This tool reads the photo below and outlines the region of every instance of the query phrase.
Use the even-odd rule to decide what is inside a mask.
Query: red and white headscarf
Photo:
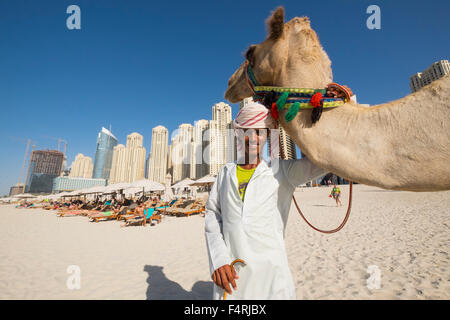
[[[278,129],[278,123],[271,115],[269,110],[261,104],[256,102],[251,102],[241,109],[236,117],[233,121],[233,125],[237,136],[240,137],[236,130],[241,129]],[[278,158],[279,154],[279,142],[278,138],[279,132],[278,130],[270,130],[270,136],[267,138],[271,140],[271,149],[268,156],[272,159]],[[242,157],[244,150],[243,140],[238,138],[237,141],[237,151]]]
[[[277,122],[273,118],[267,108],[259,103],[255,102],[251,102],[241,109],[238,114],[233,123],[235,129],[254,128],[263,128],[272,129],[277,128]]]

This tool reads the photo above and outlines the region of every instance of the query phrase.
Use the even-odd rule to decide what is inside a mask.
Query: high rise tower
[[[235,139],[230,139],[229,131],[232,127],[231,107],[227,104],[223,102],[219,102],[212,107],[212,119],[209,124],[210,140],[210,164],[209,173],[213,175],[217,174],[222,166],[227,162],[234,161],[234,149]]]
[[[80,153],[75,157],[75,159],[72,163],[70,172],[69,177],[77,177],[88,178],[92,178],[93,168],[92,160],[91,158]]]
[[[126,147],[121,144],[117,145],[114,149],[111,169],[110,184],[122,182],[133,182],[144,178],[145,168],[145,156],[146,152],[143,146],[143,136],[138,133],[133,133],[127,136],[127,143]]]
[[[93,172],[93,178],[99,178],[108,179],[110,178],[110,174],[112,162],[113,152],[114,147],[117,145],[118,141],[116,137],[108,130],[102,126],[102,130],[99,132],[97,140],[97,146],[94,163]]]
[[[152,129],[152,135],[151,150],[149,159],[148,164],[148,179],[161,183],[165,183],[165,180],[167,172],[168,141],[168,129],[162,126],[158,126]]]

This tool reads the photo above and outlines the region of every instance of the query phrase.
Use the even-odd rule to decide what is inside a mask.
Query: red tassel
[[[271,111],[271,116],[276,120],[278,120],[279,116],[277,106],[275,101],[273,104],[272,102]]]
[[[322,94],[320,92],[316,92],[311,98],[309,103],[315,108],[319,107],[321,104]]]

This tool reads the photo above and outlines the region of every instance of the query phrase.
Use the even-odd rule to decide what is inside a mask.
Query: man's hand
[[[232,285],[234,290],[236,290],[236,286],[235,279],[238,279],[238,276],[233,266],[229,265],[223,265],[214,271],[212,278],[215,284],[226,291],[228,294],[232,294],[230,284]]]

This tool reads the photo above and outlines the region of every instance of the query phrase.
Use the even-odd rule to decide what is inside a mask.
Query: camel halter
[[[325,88],[318,89],[310,88],[290,88],[270,86],[260,86],[256,78],[248,60],[246,60],[244,72],[247,84],[253,94],[253,100],[260,102],[270,110],[272,116],[277,120],[280,112],[284,109],[288,109],[285,118],[286,122],[290,122],[297,114],[302,109],[313,109],[311,119],[313,124],[319,120],[322,113],[323,108],[333,108],[341,106],[350,100],[351,94],[345,87],[335,83],[331,83]],[[326,97],[327,88],[335,88],[345,94],[345,99],[330,97]]]
[[[248,60],[245,61],[245,73],[246,81],[253,94],[253,99],[260,102],[271,110],[271,115],[277,120],[279,112],[284,108],[289,109],[285,116],[286,123],[290,121],[294,118],[300,109],[313,109],[312,118],[312,124],[319,120],[322,112],[322,108],[332,108],[340,106],[344,104],[350,100],[350,92],[344,87],[335,83],[328,84],[328,88],[333,87],[345,93],[345,99],[335,98],[323,98],[323,95],[326,94],[326,89],[298,88],[289,88],[269,86],[259,86],[252,69]],[[297,210],[301,216],[310,227],[319,232],[329,234],[334,233],[342,229],[348,220],[351,211],[352,195],[352,182],[350,182],[349,197],[348,207],[343,221],[337,228],[330,230],[323,230],[315,227],[306,219],[298,205],[294,195],[292,197]],[[285,160],[285,157],[281,142],[281,137],[279,137],[280,153],[281,158]]]

